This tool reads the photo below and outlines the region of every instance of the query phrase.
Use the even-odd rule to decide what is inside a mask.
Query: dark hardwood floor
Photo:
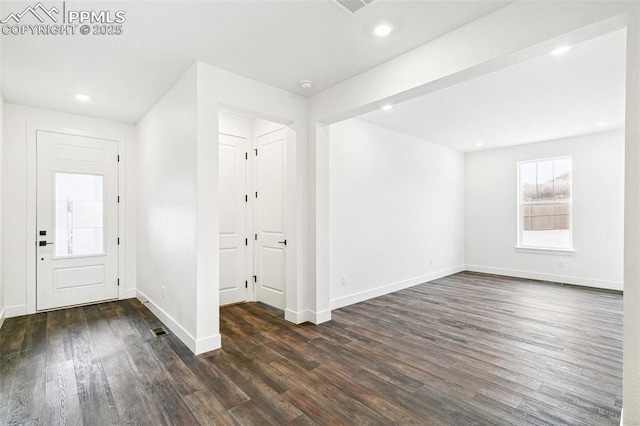
[[[74,424],[95,425],[118,424],[199,424],[327,424],[518,425],[618,425],[622,401],[622,295],[524,280],[469,273],[462,273],[335,311],[331,322],[318,326],[289,324],[270,308],[254,303],[226,307],[220,310],[224,349],[196,357],[172,334],[156,338],[149,330],[162,324],[137,300],[128,300],[7,319],[0,333],[0,424]]]

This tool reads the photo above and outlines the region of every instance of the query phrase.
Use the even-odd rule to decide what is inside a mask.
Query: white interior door
[[[54,132],[38,131],[36,140],[37,152],[37,294],[36,307],[41,310],[118,298],[118,185],[117,142],[113,141]]]
[[[233,303],[243,302],[247,300],[247,256],[248,232],[247,228],[246,151],[247,139],[242,137],[219,134],[219,173],[220,229],[219,241],[220,247],[220,304],[225,305]]]
[[[256,299],[279,309],[285,309],[286,267],[285,203],[286,185],[285,175],[286,169],[286,129],[283,129],[256,137],[257,154],[256,158],[256,230],[257,234],[256,249]]]

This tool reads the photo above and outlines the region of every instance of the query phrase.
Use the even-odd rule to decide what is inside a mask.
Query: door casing
[[[37,198],[37,211],[38,241],[46,244],[37,248],[36,272],[37,290],[36,309],[41,310],[56,309],[79,304],[93,303],[117,298],[118,290],[118,256],[119,246],[118,223],[118,180],[117,141],[83,137],[68,134],[37,131]],[[102,250],[93,254],[58,254],[62,239],[58,240],[57,231],[58,199],[56,193],[56,177],[60,173],[74,179],[89,179],[94,186],[98,176],[102,185]],[[63,286],[57,289],[58,284]]]
[[[126,227],[127,212],[126,205],[126,135],[117,133],[108,134],[76,128],[64,127],[48,120],[35,120],[27,123],[26,152],[27,163],[26,172],[27,205],[26,214],[27,224],[25,236],[26,246],[26,314],[36,314],[36,295],[37,289],[36,285],[37,231],[36,216],[37,194],[37,163],[36,150],[37,132],[42,131],[88,137],[92,138],[112,140],[118,142],[118,150],[120,158],[118,170],[118,190],[120,197],[118,216],[118,231],[120,238],[120,246],[118,254],[118,274],[120,278],[120,285],[118,289],[118,299],[123,299],[127,297],[126,264],[126,244],[127,240]]]

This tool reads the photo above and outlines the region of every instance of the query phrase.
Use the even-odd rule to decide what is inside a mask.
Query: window
[[[56,221],[55,244],[55,254],[58,258],[62,257],[104,254],[104,206],[103,199],[104,177],[96,175],[60,173],[55,173],[55,213]]]
[[[518,162],[519,175],[518,196],[519,203],[518,216],[518,247],[529,248],[560,250],[572,250],[572,231],[571,227],[572,219],[572,157],[557,158]]]

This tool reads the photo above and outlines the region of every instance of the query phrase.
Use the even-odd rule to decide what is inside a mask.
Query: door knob
[[[287,243],[287,240],[285,239],[284,241],[280,241],[277,243],[284,244],[286,247]]]

